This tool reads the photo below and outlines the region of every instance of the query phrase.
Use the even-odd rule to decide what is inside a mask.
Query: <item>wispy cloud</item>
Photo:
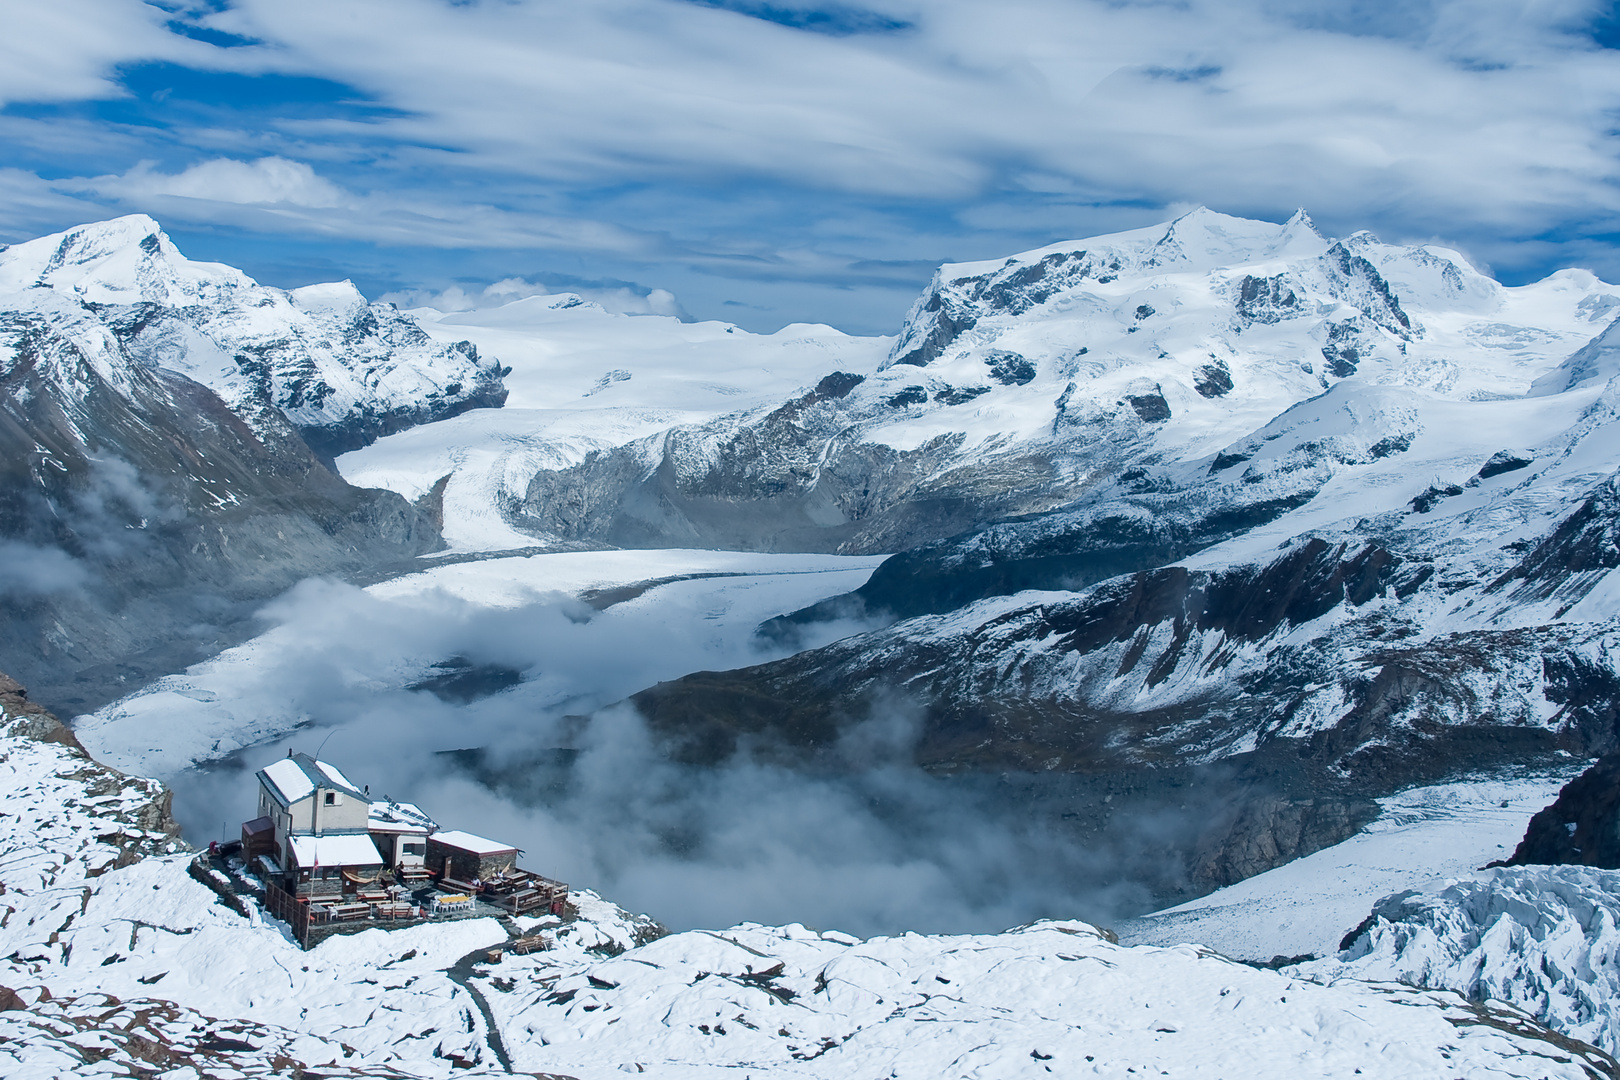
[[[1280,219],[1301,204],[1335,231],[1371,227],[1390,238],[1448,236],[1515,276],[1550,270],[1566,251],[1620,274],[1608,238],[1620,230],[1620,168],[1612,126],[1620,89],[1609,8],[1587,0],[1511,5],[1474,0],[1398,4],[1359,0],[1191,0],[1176,5],[1090,0],[1018,0],[993,6],[949,0],[918,9],[892,3],[808,4],[723,0],[610,0],[592,5],[424,0],[254,0],[169,12],[114,0],[74,0],[119,32],[74,32],[70,21],[40,17],[23,27],[53,59],[21,62],[0,77],[13,120],[60,116],[106,134],[114,151],[99,172],[126,180],[101,198],[142,202],[171,221],[307,233],[329,258],[342,242],[523,252],[521,265],[659,281],[708,314],[735,289],[783,316],[839,319],[837,278],[882,292],[896,313],[924,273],[865,277],[854,267],[987,256],[1115,225],[1146,224],[1179,202]],[[352,197],[341,212],[228,216],[196,191],[253,190],[217,159],[261,169],[266,158],[301,164]],[[13,164],[61,177],[37,148]],[[264,206],[298,203],[260,176]],[[493,255],[480,265],[483,281],[508,276],[501,273]],[[795,281],[812,310],[788,310]],[[151,159],[144,190],[133,174]]]

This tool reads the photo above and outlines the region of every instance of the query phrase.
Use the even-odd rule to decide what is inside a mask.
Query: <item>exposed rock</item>
[[[1356,833],[1380,812],[1377,803],[1367,799],[1343,798],[1313,798],[1291,799],[1274,796],[1263,796],[1239,802],[1224,816],[1212,824],[1200,838],[1189,858],[1189,874],[1199,888],[1219,888],[1253,876],[1307,854],[1336,844]]]
[[[131,777],[91,759],[73,735],[52,713],[28,698],[27,691],[13,679],[0,672],[0,736],[23,738],[36,742],[59,745],[74,765],[69,779],[80,788],[80,795],[108,803],[97,811],[103,822],[127,827],[94,839],[116,848],[116,856],[102,867],[127,865],[153,854],[170,854],[188,849],[180,838],[181,828],[172,816],[172,791],[158,781]]]
[[[1224,395],[1232,390],[1234,383],[1229,369],[1224,361],[1217,359],[1211,363],[1196,369],[1194,388],[1204,398],[1216,398]]]
[[[1139,418],[1146,423],[1161,423],[1170,419],[1172,414],[1169,405],[1162,392],[1156,389],[1152,394],[1130,395],[1127,399]]]
[[[993,379],[1004,385],[1024,385],[1032,381],[1037,373],[1033,364],[1023,357],[1015,353],[996,351],[987,356],[984,361],[990,368],[990,374]]]
[[[1412,499],[1409,505],[1412,511],[1421,514],[1427,513],[1435,507],[1442,499],[1462,494],[1464,489],[1459,485],[1448,483],[1436,483],[1430,485],[1426,490]]]
[[[991,391],[989,386],[948,386],[941,389],[934,394],[934,400],[942,404],[953,405],[966,403]]]
[[[1534,815],[1521,842],[1504,865],[1547,864],[1573,864],[1620,870],[1620,751],[1602,756],[1585,772],[1565,786],[1552,804]]]
[[[1534,462],[1534,455],[1525,452],[1510,450],[1500,450],[1491,456],[1481,467],[1476,475],[1480,481],[1502,474],[1526,468]]]
[[[1304,313],[1298,296],[1290,285],[1286,273],[1264,278],[1245,275],[1239,285],[1235,307],[1240,317],[1247,323],[1274,324],[1288,318],[1298,317]]]

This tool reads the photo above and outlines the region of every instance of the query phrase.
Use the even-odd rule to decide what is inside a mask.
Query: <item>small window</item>
[[[331,791],[325,792],[324,803],[328,806],[333,806],[337,805],[338,793]]]
[[[421,856],[425,855],[425,843],[405,843],[403,846],[404,855]]]

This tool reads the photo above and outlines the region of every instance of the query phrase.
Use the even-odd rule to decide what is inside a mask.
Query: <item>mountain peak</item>
[[[153,217],[137,213],[99,222],[89,223],[0,250],[0,291],[21,291],[33,288],[49,288],[81,301],[108,303],[152,302],[179,305],[199,302],[205,293],[255,284],[238,270],[218,264],[193,262],[185,258]]]

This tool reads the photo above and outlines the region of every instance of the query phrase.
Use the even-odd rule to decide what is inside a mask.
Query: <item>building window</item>
[[[328,806],[333,806],[337,805],[337,792],[327,791],[329,792],[325,792],[324,803]]]
[[[421,856],[425,855],[425,843],[404,843],[403,850],[405,855],[417,856]]]

